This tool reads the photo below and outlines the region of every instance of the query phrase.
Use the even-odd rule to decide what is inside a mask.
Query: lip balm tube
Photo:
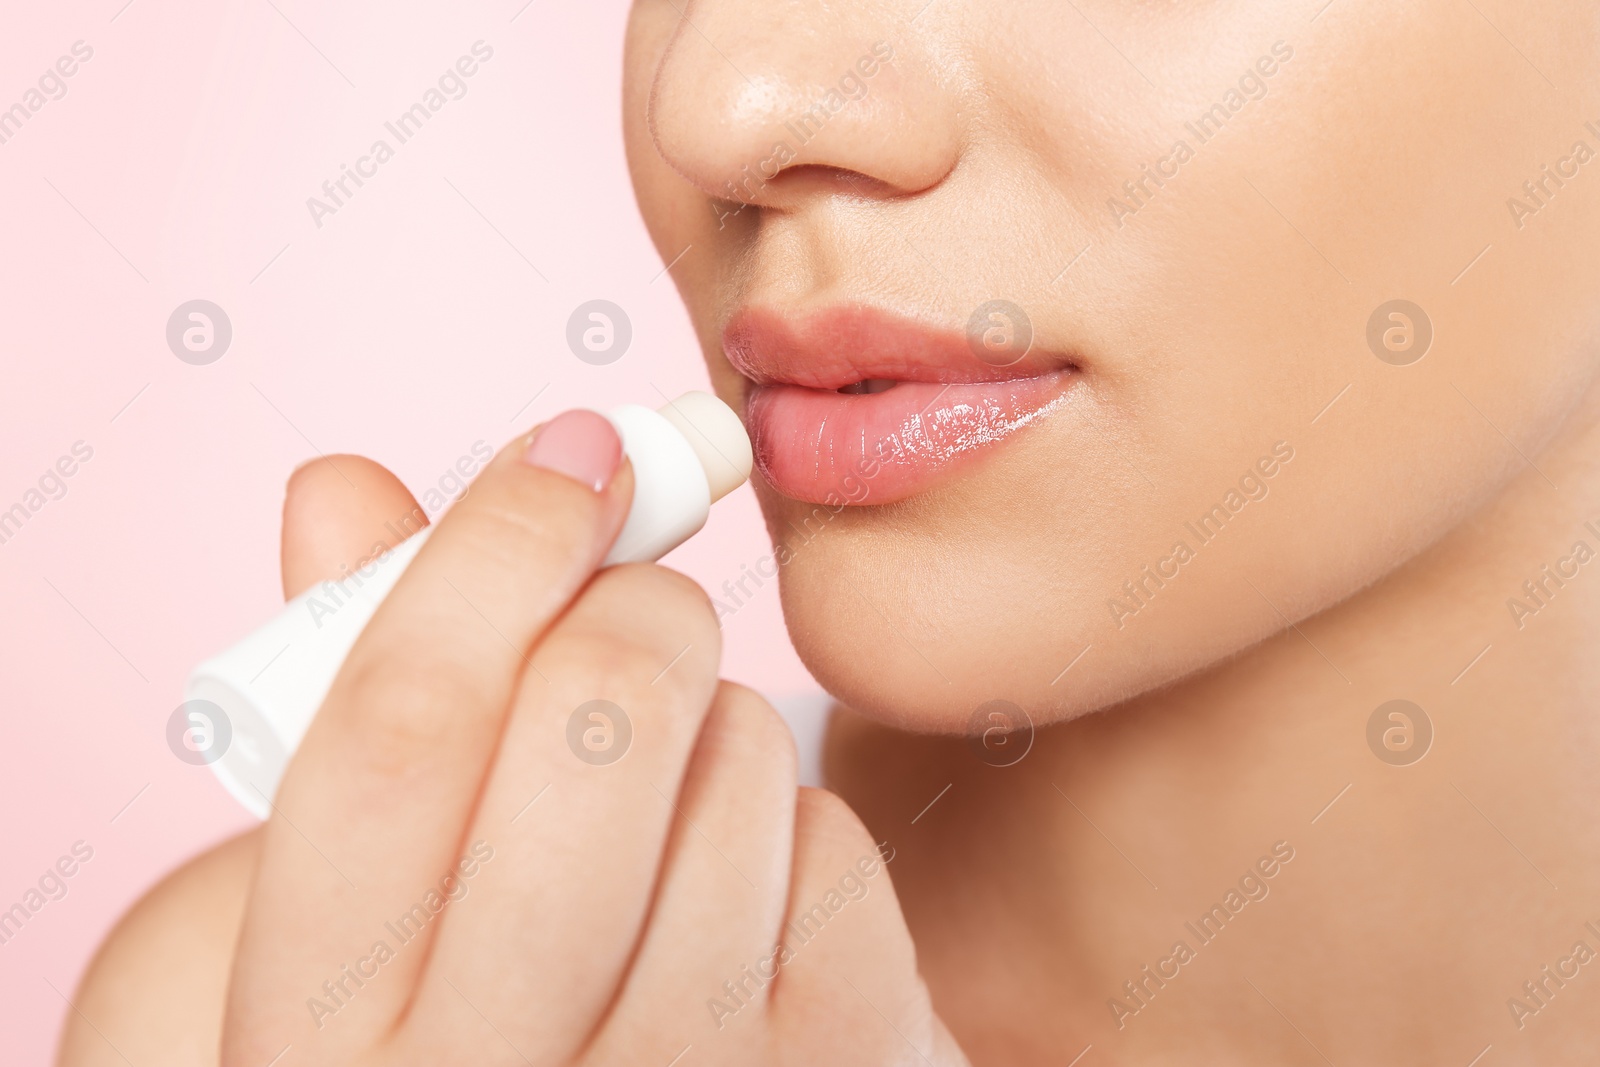
[[[326,581],[289,601],[281,613],[235,645],[197,665],[186,682],[184,709],[191,722],[201,727],[219,753],[209,764],[230,793],[258,818],[266,819],[284,770],[362,629],[428,538],[426,528],[339,581]],[[617,539],[602,565],[654,561],[701,529],[711,504],[745,482],[752,466],[751,444],[735,412],[715,397],[699,391],[684,394],[658,410],[628,404],[604,413],[618,431],[635,475],[634,499]]]

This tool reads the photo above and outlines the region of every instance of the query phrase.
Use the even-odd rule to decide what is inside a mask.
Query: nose
[[[747,0],[677,0],[678,24],[657,68],[650,96],[649,128],[659,154],[682,176],[713,198],[788,211],[819,195],[889,197],[909,195],[932,187],[952,171],[961,153],[962,140],[956,96],[905,13],[877,0],[843,4],[814,0],[789,0],[752,4]]]

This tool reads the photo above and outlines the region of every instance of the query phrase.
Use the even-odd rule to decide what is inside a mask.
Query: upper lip
[[[1029,378],[1076,367],[1072,358],[1045,350],[1036,341],[1023,358],[1008,366],[994,366],[977,357],[963,330],[930,325],[880,308],[864,305],[840,305],[797,315],[763,307],[749,307],[736,312],[723,331],[723,349],[732,366],[755,385],[791,385],[831,391],[869,380],[944,383],[998,382]]]

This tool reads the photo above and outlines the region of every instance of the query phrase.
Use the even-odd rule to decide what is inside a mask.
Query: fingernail
[[[598,493],[604,490],[620,465],[623,453],[621,440],[609,420],[598,413],[586,410],[570,410],[559,415],[538,429],[523,455],[525,462],[563,475],[581,483]]]

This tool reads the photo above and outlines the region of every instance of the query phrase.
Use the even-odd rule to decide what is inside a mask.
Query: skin
[[[1262,1],[1178,6],[1119,3],[745,4],[640,0],[629,25],[623,119],[635,189],[658,248],[673,267],[719,393],[737,405],[745,388],[720,351],[723,325],[748,305],[795,315],[840,303],[871,303],[956,331],[983,300],[1007,298],[1027,310],[1039,345],[1072,355],[1082,373],[1067,407],[913,500],[843,509],[804,543],[793,533],[814,510],[757,484],[774,538],[792,552],[780,586],[792,635],[809,668],[844,704],[827,737],[827,784],[860,816],[804,790],[792,816],[780,731],[752,696],[748,713],[772,734],[721,772],[681,735],[659,766],[685,805],[722,772],[773,788],[762,806],[704,800],[690,818],[745,869],[827,870],[804,845],[813,800],[856,848],[891,843],[893,891],[867,896],[858,950],[813,965],[815,998],[888,956],[880,1007],[911,1005],[891,1026],[847,997],[809,1003],[811,1027],[772,1028],[736,1062],[916,1062],[896,1028],[934,1063],[957,1062],[943,1026],[975,1064],[1097,1063],[1578,1063],[1600,1038],[1600,962],[1533,997],[1523,987],[1582,943],[1600,952],[1600,860],[1592,794],[1600,757],[1592,710],[1600,690],[1600,564],[1590,563],[1533,614],[1515,618],[1507,603],[1600,523],[1600,403],[1595,339],[1600,200],[1589,165],[1518,221],[1506,204],[1600,119],[1595,16],[1587,4],[1336,3],[1319,12]],[[177,875],[126,919],[86,981],[80,1006],[105,1034],[153,1050],[214,1047],[156,1004],[225,972],[286,1018],[325,976],[328,933],[291,906],[344,895],[338,879],[275,820],[263,850],[245,840]],[[447,913],[434,954],[488,995],[520,994],[484,1014],[528,1025],[511,1040],[544,1063],[577,1054],[532,1022],[603,989],[646,989],[606,1019],[688,1019],[676,982],[638,986],[622,961],[548,927],[599,922],[580,902],[529,907],[563,881],[622,896],[629,944],[663,938],[676,972],[715,974],[745,955],[714,942],[737,879],[675,926],[642,871],[671,872],[690,833],[656,834],[553,867],[543,851],[473,926]],[[1281,441],[1294,450],[1265,488],[1132,614],[1107,607]],[[728,197],[727,183],[770,156],[788,118],[812,106],[879,40],[895,57],[772,177]],[[1365,337],[1374,309],[1399,296],[1422,306],[1435,332],[1430,352],[1406,367],[1378,360]],[[1435,735],[1420,761],[1396,766],[1368,744],[1368,718],[1396,697],[1421,706]],[[423,1050],[484,1035],[436,981],[416,974],[414,1025]],[[1032,747],[1012,766],[961,736],[979,705],[999,698],[1023,710]],[[1184,131],[1280,41],[1294,52],[1208,144]],[[282,1046],[237,994],[211,1034],[265,1062]],[[1195,153],[1130,215],[1106,205],[1181,138]],[[1186,928],[1274,854],[1275,869],[1209,944]],[[706,618],[673,579],[636,578],[671,637]],[[335,840],[400,825],[381,791],[360,816],[302,813]],[[394,912],[469,831],[462,791],[430,860],[395,887]],[[1196,956],[1139,998],[1124,989],[1182,939]],[[219,911],[203,947],[180,939],[175,901]],[[112,1062],[86,1025],[71,1022],[64,1062]],[[394,1034],[394,1000],[357,999],[363,1035]],[[553,988],[521,966],[529,944],[569,965]],[[684,716],[719,723],[709,661]],[[330,764],[361,750],[354,733],[325,744]],[[480,747],[474,757],[491,791],[497,763]],[[325,897],[294,896],[294,878],[308,878]],[[489,641],[506,679],[519,665]],[[843,1034],[846,1051],[808,1046]]]
[[[1100,1063],[1467,1063],[1489,1044],[1504,1062],[1569,1062],[1596,1042],[1600,984],[1567,983],[1536,1015],[1514,1016],[1507,1002],[1581,939],[1598,950],[1593,792],[1600,579],[1572,580],[1536,618],[1513,619],[1506,601],[1581,538],[1600,511],[1595,325],[1600,193],[1578,176],[1517,221],[1506,200],[1567,154],[1598,110],[1590,5],[1335,4],[1322,13],[1263,2],[1191,5],[1089,3],[761,5],[701,0],[689,12],[652,0],[635,5],[629,40],[625,127],[640,205],[664,257],[693,246],[674,270],[721,391],[736,403],[747,388],[721,354],[722,326],[744,306],[800,316],[821,307],[864,302],[955,330],[981,301],[1002,296],[1029,312],[1038,346],[1072,354],[1082,377],[1069,407],[915,500],[822,513],[758,485],[773,536],[793,553],[781,586],[792,637],[813,674],[852,709],[833,721],[827,779],[879,836],[903,843],[895,879],[937,1006],[975,1063],[1065,1063],[1091,1043]],[[1419,702],[1438,731],[1427,759],[1404,768],[1375,759],[1364,734],[1373,709],[1395,697]],[[956,733],[991,699],[1012,701],[1035,725],[1032,750],[1013,768],[987,766]],[[1374,308],[1398,296],[1422,305],[1436,334],[1426,358],[1402,368],[1377,359],[1364,336]],[[1296,855],[1213,945],[1185,930],[1281,840]],[[893,43],[895,59],[804,145],[787,128],[879,40]],[[1186,530],[1281,441],[1294,455],[1210,544]],[[1280,43],[1275,71],[1207,144],[1184,129]],[[1197,551],[1133,613],[1107,604],[1182,539]],[[1200,955],[1139,1000],[1122,987],[1184,938]],[[1194,152],[1163,185],[1107,205],[1182,138]],[[739,185],[746,209],[720,199],[781,140],[794,154],[771,180]]]

